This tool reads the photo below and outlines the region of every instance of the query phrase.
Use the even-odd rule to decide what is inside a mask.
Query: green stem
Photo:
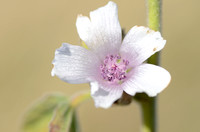
[[[152,98],[148,99],[148,101],[143,101],[141,104],[142,111],[143,115],[143,121],[142,121],[143,123],[142,132],[156,132],[156,105],[155,107],[156,103],[156,98]]]
[[[83,92],[79,93],[75,95],[72,97],[70,103],[71,101],[71,105],[74,109],[75,108],[85,101],[89,99],[91,99],[91,97],[90,92]]]
[[[157,131],[156,122],[156,102],[157,98],[155,97],[149,97],[145,94],[139,94],[135,97],[137,100],[141,105],[142,113],[143,117],[143,121],[142,132],[155,132]],[[160,31],[161,29],[161,1],[163,0],[147,0],[148,16],[148,27],[156,31]],[[156,53],[147,60],[148,63],[156,65],[159,65],[159,53]]]
[[[148,16],[148,24],[149,28],[150,28],[156,31],[159,31],[161,26],[161,5],[162,1],[160,0],[147,0]]]
[[[152,97],[149,97],[147,94],[143,93],[137,93],[134,97],[135,100],[139,103],[141,107],[142,117],[142,132],[156,132],[156,98]]]
[[[154,30],[157,31],[161,31],[161,6],[162,0],[147,0],[148,16],[148,26],[149,28]],[[159,53],[157,53],[155,54],[149,58],[147,62],[151,64],[159,65],[160,61],[159,63]]]

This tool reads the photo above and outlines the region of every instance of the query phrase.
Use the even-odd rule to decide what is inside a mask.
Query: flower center
[[[125,59],[121,59],[121,56],[119,55],[107,55],[104,60],[103,64],[100,65],[101,75],[104,80],[111,82],[123,83],[123,80],[128,76],[126,75],[129,70],[127,67],[128,67],[129,61]]]

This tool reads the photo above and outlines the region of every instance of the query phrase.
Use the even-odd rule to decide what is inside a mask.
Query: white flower
[[[120,24],[118,20],[118,14],[117,5],[113,2],[109,2],[107,5],[91,12],[90,13],[90,18],[80,15],[77,19],[76,24],[79,36],[87,45],[89,49],[65,43],[60,48],[56,50],[53,62],[54,67],[52,70],[52,76],[56,75],[61,79],[69,83],[85,83],[90,82],[91,86],[91,94],[95,102],[96,107],[108,108],[118,99],[122,96],[123,91],[130,95],[134,96],[137,93],[145,92],[148,96],[155,96],[163,90],[169,84],[171,77],[168,71],[158,66],[142,63],[156,52],[161,50],[164,46],[166,42],[161,36],[160,32],[156,32],[146,27],[139,26],[135,26],[130,30],[122,41],[122,36]]]

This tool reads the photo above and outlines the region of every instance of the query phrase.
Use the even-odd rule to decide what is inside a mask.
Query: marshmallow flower
[[[142,63],[156,52],[160,51],[165,46],[166,40],[163,39],[160,33],[143,26],[133,26],[122,41],[122,36],[121,27],[118,18],[118,11],[117,6],[114,2],[110,2],[105,6],[91,12],[90,13],[90,18],[80,15],[77,17],[76,25],[79,36],[84,41],[88,48],[86,48],[65,43],[55,52],[55,57],[53,61],[54,68],[52,70],[52,76],[56,75],[63,81],[76,84],[81,83],[90,83],[91,89],[91,95],[95,102],[96,107],[108,108],[117,100],[121,97],[123,92],[133,96],[137,93],[145,92],[144,93],[151,97],[155,96],[163,90],[169,84],[171,77],[168,71],[158,66],[150,64]]]

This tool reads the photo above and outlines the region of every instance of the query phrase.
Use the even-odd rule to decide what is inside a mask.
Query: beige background
[[[60,47],[62,42],[68,42],[72,44],[79,44],[79,38],[76,31],[75,23],[77,14],[81,13],[87,16],[90,11],[107,4],[107,0],[27,0],[0,0],[0,69],[0,132],[19,132],[21,117],[28,107],[37,99],[47,93],[54,92],[63,92],[68,96],[80,90],[89,89],[88,84],[79,85],[75,85],[64,83],[56,77],[51,77],[50,72],[52,68],[51,62],[54,57],[54,52],[56,48]],[[200,64],[199,54],[200,44],[199,38],[200,25],[199,27],[200,19],[199,0],[163,0],[163,36],[167,40],[167,44],[162,53],[162,66],[170,71],[172,77],[172,81],[169,87],[159,95],[159,106],[158,110],[159,120],[159,128],[160,132],[195,132],[200,131],[199,125],[200,123],[200,103],[199,90]],[[94,108],[93,101],[90,101],[80,107],[78,111],[82,129],[83,132],[138,132],[140,129],[140,114],[139,107],[134,101],[130,106],[124,107],[114,107],[107,110]],[[120,22],[122,27],[126,28],[127,32],[133,25],[146,25],[146,13],[144,0],[114,0],[118,5]]]

